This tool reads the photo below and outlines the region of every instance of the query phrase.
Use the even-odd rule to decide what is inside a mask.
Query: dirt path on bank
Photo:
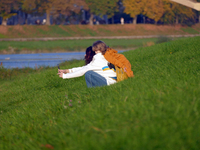
[[[10,38],[0,39],[0,41],[45,41],[62,40],[73,40],[90,39],[134,39],[151,38],[157,38],[161,36],[162,35],[144,35],[142,36],[102,36],[86,37],[50,37],[34,38]],[[185,35],[163,35],[166,37],[191,37],[200,36],[200,34],[189,34]]]
[[[142,39],[153,38],[157,38],[161,37],[162,35],[145,35],[141,36],[103,36],[85,37],[51,37],[33,38],[11,38],[1,39],[0,37],[0,41],[36,41],[47,41],[64,40],[75,40],[92,39],[128,39]],[[48,50],[27,50],[16,50],[11,47],[7,50],[4,50],[0,51],[0,54],[31,54],[38,53],[56,53],[69,52],[73,52],[71,51],[61,50],[56,51]],[[174,38],[187,37],[193,37],[200,36],[200,34],[187,34],[185,35],[163,35],[163,38],[164,37]],[[122,50],[132,50],[136,49],[136,47],[129,47]],[[74,52],[82,52],[86,50],[84,49],[77,51],[73,51]],[[122,49],[117,49],[116,47],[116,50],[120,50]],[[145,45],[148,46],[152,46],[150,45]]]

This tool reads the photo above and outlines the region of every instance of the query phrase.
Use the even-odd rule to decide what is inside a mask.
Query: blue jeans
[[[107,83],[106,79],[97,73],[96,73],[93,71],[88,71],[85,73],[85,77],[86,83],[88,88],[99,86],[106,86],[107,84]]]

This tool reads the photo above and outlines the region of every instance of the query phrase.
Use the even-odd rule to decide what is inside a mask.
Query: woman
[[[110,69],[108,66],[108,62],[104,57],[102,53],[101,49],[96,49],[93,53],[92,46],[91,46],[86,49],[85,61],[86,65],[81,67],[78,67],[70,69],[62,70],[58,70],[58,74],[60,78],[66,79],[78,77],[83,76],[85,73],[85,78],[87,86],[88,87],[104,86],[109,85],[116,83],[116,71],[115,73],[114,69]],[[107,46],[102,44],[101,46],[103,47]],[[94,42],[93,47],[95,44]],[[92,54],[96,53],[95,54],[95,55]]]
[[[95,55],[95,53],[92,49],[92,46],[91,46],[86,49],[85,60],[85,65],[89,64],[92,60],[94,55]]]

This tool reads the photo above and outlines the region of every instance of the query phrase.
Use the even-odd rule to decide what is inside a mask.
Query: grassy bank
[[[78,149],[96,150],[109,149],[139,149],[151,150],[160,149],[164,150],[179,149],[188,149],[199,150],[200,118],[199,114],[200,106],[200,78],[199,61],[200,53],[199,49],[200,45],[200,37],[195,37],[173,41],[144,48],[140,48],[133,51],[124,52],[124,55],[130,60],[135,77],[116,84],[111,86],[88,89],[83,77],[66,80],[58,78],[56,68],[50,68],[37,72],[20,76],[11,79],[1,80],[0,89],[0,149]],[[62,68],[68,68],[83,65],[84,61],[80,61],[62,66]]]
[[[78,51],[85,51],[86,47],[91,46],[95,41],[100,39],[93,39],[89,40],[65,40],[45,41],[2,41],[0,45],[0,54],[19,53],[32,53],[45,52],[49,52]],[[109,45],[111,47],[117,49],[127,49],[141,47],[150,46],[155,44],[160,41],[156,38],[153,38],[149,39],[104,39],[103,41]]]
[[[119,23],[115,25],[96,25],[92,26],[88,25],[55,25],[50,26],[40,25],[27,25],[19,26],[21,25],[9,26],[0,26],[0,39],[7,38],[28,38],[51,37],[100,37],[115,36],[137,36],[154,35],[159,36],[159,38],[143,39],[104,39],[104,41],[112,47],[116,49],[126,49],[142,47],[146,46],[150,46],[154,44],[158,41],[160,37],[165,37],[168,35],[181,35],[200,34],[200,24],[197,24],[191,27],[177,26],[160,26],[148,24],[144,25],[145,24],[139,24],[135,25],[131,24],[120,25]],[[66,40],[44,41],[0,41],[0,54],[28,53],[38,53],[53,52],[76,51],[84,51],[87,46],[91,45],[95,41],[100,39],[93,39],[89,40]]]
[[[166,25],[162,26],[147,24],[139,24],[135,25],[131,24],[119,25],[121,24],[117,24],[113,25],[92,25],[94,26],[86,25],[54,25],[50,26],[40,25],[26,25],[4,26],[0,26],[0,38],[18,38],[49,37],[81,37],[102,36],[127,36],[148,35],[176,35],[195,34],[199,34],[200,30],[200,24],[197,24],[191,27],[183,26],[177,25],[179,26],[168,26]]]

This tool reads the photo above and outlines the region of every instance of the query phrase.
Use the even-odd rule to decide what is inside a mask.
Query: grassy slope
[[[196,24],[196,25],[191,27],[175,26],[160,26],[148,24],[137,24],[139,25],[127,24],[123,25],[117,24],[114,25],[96,25],[92,26],[88,25],[68,25],[70,26],[63,25],[41,26],[29,25],[19,26],[21,25],[9,26],[0,26],[0,38],[23,38],[44,37],[81,37],[102,36],[127,36],[146,35],[174,35],[178,34],[182,35],[189,34],[198,34],[200,31],[200,24]]]
[[[2,41],[0,45],[0,54],[3,53],[3,54],[8,53],[23,53],[42,52],[60,52],[65,51],[63,52],[70,51],[85,51],[86,47],[90,46],[94,42],[100,39],[90,39],[86,40],[65,40],[45,41]],[[157,38],[150,38],[146,39],[106,39],[102,40],[106,43],[109,43],[109,46],[113,48],[120,49],[135,48],[139,47],[146,46],[154,45],[158,40]]]
[[[191,27],[175,26],[160,26],[148,24],[141,24],[135,25],[131,24],[119,25],[121,24],[115,25],[96,25],[92,26],[88,25],[61,25],[57,26],[57,25],[48,26],[40,25],[42,26],[29,25],[19,26],[21,25],[9,26],[0,26],[0,38],[26,38],[49,37],[91,37],[118,36],[127,36],[158,35],[162,36],[169,35],[179,35],[200,34],[200,24],[195,24],[197,25]],[[36,53],[51,52],[76,51],[80,51],[85,50],[85,48],[98,39],[93,39],[89,40],[72,40],[38,41],[0,41],[0,54],[26,53]],[[151,45],[157,41],[156,37],[151,39],[104,39],[104,41],[114,48],[119,49],[134,48],[143,46],[147,46]]]
[[[58,78],[56,74],[57,69],[55,68],[32,74],[14,79],[1,81],[0,88],[0,149],[49,149],[54,147],[56,149],[85,149],[90,150],[115,149],[163,149],[188,149],[199,150],[200,119],[199,115],[200,105],[200,78],[199,61],[200,53],[199,49],[200,45],[200,37],[183,39],[126,52],[124,54],[131,62],[135,77],[116,84],[111,86],[87,89],[86,85],[83,77],[66,80]],[[61,67],[73,67],[83,65],[83,61],[81,61]]]

